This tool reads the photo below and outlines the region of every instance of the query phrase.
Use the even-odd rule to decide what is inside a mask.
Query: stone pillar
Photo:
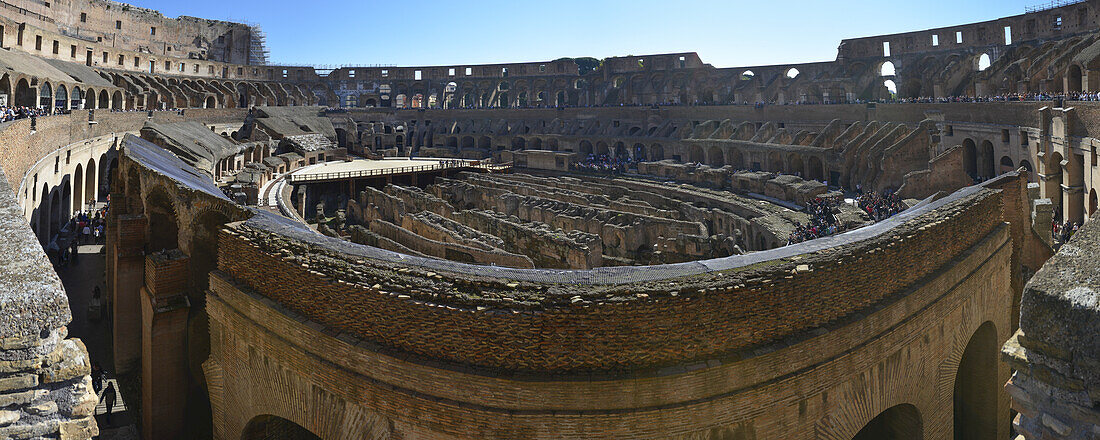
[[[189,258],[177,249],[149,255],[145,259],[145,285],[141,291],[142,335],[142,421],[143,437],[149,439],[180,439],[184,429],[186,403],[188,387],[188,371],[186,337],[188,311],[190,305],[185,292],[188,280],[188,270]]]
[[[113,277],[114,293],[114,301],[112,305],[114,361],[114,369],[119,373],[133,371],[141,360],[141,319],[140,294],[144,276],[144,259],[143,252],[147,219],[141,215],[118,215],[114,230],[116,245]]]
[[[1032,226],[1035,231],[1049,246],[1053,247],[1052,227],[1053,219],[1053,209],[1051,200],[1046,198],[1032,201]]]

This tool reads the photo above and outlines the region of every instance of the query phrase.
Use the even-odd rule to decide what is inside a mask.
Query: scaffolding
[[[1032,13],[1044,11],[1086,2],[1087,0],[1053,0],[1046,3],[1025,7],[1025,13]]]
[[[266,36],[261,27],[255,24],[249,24],[250,30],[249,65],[267,65],[269,54],[266,43]]]

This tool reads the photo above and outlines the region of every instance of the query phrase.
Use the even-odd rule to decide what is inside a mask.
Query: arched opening
[[[460,146],[461,146],[461,149],[475,149],[476,147],[475,141],[473,137],[467,136],[462,138]]]
[[[808,169],[808,173],[807,177],[812,180],[824,182],[824,171],[823,164],[820,158],[815,156],[811,156],[808,161],[809,164]]]
[[[803,176],[805,171],[804,168],[804,164],[801,156],[797,153],[793,153],[788,156],[787,160],[788,166],[788,171],[792,174]]]
[[[886,80],[883,84],[891,98],[896,98],[898,91],[896,83],[892,80]]]
[[[629,154],[623,142],[616,142],[613,148],[614,158],[620,160],[624,160],[628,158]]]
[[[276,416],[266,415],[262,415],[254,418],[247,424],[241,436],[241,440],[320,440],[320,437],[301,426],[291,421]]]
[[[586,140],[582,140],[579,144],[579,152],[582,156],[582,159],[587,158],[587,156],[593,154],[593,148],[592,143]]]
[[[890,61],[885,61],[882,65],[880,69],[880,75],[884,77],[896,76],[896,72],[894,64]]]
[[[610,150],[608,146],[605,142],[597,141],[595,149],[595,154],[599,156],[610,157]]]
[[[769,163],[770,167],[769,171],[780,173],[785,173],[785,168],[781,154],[778,152],[774,152],[769,155]]]
[[[852,440],[923,440],[923,424],[919,410],[915,406],[908,404],[900,404],[885,410],[869,422],[854,436]]]
[[[1063,200],[1062,182],[1064,173],[1062,164],[1063,158],[1060,153],[1054,152],[1051,156],[1045,168],[1048,178],[1045,182],[1045,196],[1051,200],[1056,216],[1055,220],[1064,221],[1064,219],[1059,217],[1063,210],[1062,204]]]
[[[513,150],[521,150],[525,149],[526,143],[525,139],[518,136],[513,138],[511,144]]]
[[[208,96],[205,101],[204,108],[216,108],[216,99],[212,96]]]
[[[84,109],[83,92],[79,86],[73,86],[70,101],[71,99],[70,108],[73,109]]]
[[[99,93],[98,103],[97,104],[97,108],[106,109],[110,108],[110,96],[106,90],[101,90]]]
[[[991,57],[987,54],[983,54],[978,58],[977,69],[979,71],[984,71],[988,69],[991,65]]]
[[[1014,166],[1013,162],[1011,158],[1007,156],[1003,156],[1000,160],[1000,174],[1008,173],[1014,170]]]
[[[640,143],[636,143],[633,147],[633,156],[635,160],[639,162],[643,162],[647,160],[647,153],[646,149],[644,145]]]
[[[984,322],[970,339],[965,348],[955,377],[953,402],[954,426],[954,440],[993,440],[997,438],[996,420],[997,406],[997,392],[1003,382],[997,379],[997,367],[999,346],[993,322]]]
[[[659,144],[653,144],[649,149],[649,160],[656,161],[661,161],[665,159],[664,154],[663,147]]]
[[[17,106],[36,107],[36,102],[37,98],[34,92],[30,87],[28,81],[25,79],[20,79],[16,85],[15,96],[15,105]]]
[[[50,205],[49,228],[49,232],[48,236],[52,239],[57,234],[60,229],[60,225],[62,221],[61,212],[61,195],[56,188],[50,192],[49,195]]]
[[[54,98],[54,102],[53,106],[59,109],[65,110],[69,110],[69,99],[67,87],[63,85],[58,85]]]
[[[96,109],[97,93],[92,89],[88,89],[84,96],[84,101],[82,107],[85,109]]]
[[[566,95],[567,94],[563,91],[558,91],[556,94],[555,102],[555,106],[565,106],[567,102]]]
[[[697,145],[692,145],[689,150],[689,162],[694,163],[700,164],[705,163],[705,158],[703,148]]]
[[[1021,160],[1019,164],[1019,166],[1023,168],[1030,173],[1034,171],[1032,166],[1028,160]]]
[[[338,147],[343,148],[347,147],[347,131],[341,128],[336,128],[335,130],[336,134]]]
[[[477,148],[483,150],[490,150],[492,141],[490,137],[486,136],[482,136],[478,138],[478,143]]]
[[[85,196],[83,189],[84,185],[83,165],[78,163],[72,176],[73,187],[72,210],[75,212],[83,211],[83,207]]]
[[[114,110],[122,110],[124,102],[123,96],[121,91],[116,91],[112,94],[111,103],[111,108]]]
[[[754,72],[750,70],[747,70],[741,73],[740,79],[743,81],[747,81],[752,79],[756,76]]]
[[[721,168],[725,166],[725,158],[723,153],[721,149],[717,146],[713,146],[708,149],[707,159],[708,157],[708,165],[714,168]]]
[[[981,176],[985,179],[991,178],[997,176],[994,163],[994,148],[992,142],[988,140],[982,142],[979,152],[979,164]]]
[[[48,185],[43,184],[41,195],[39,200],[38,219],[38,225],[37,230],[39,234],[40,242],[42,245],[46,245],[52,237],[50,234],[51,230],[49,223],[50,213],[50,209],[49,198],[50,194]]]
[[[72,189],[69,178],[65,178],[63,183],[60,188],[59,207],[59,228],[65,225],[72,216]]]
[[[90,159],[85,169],[86,173],[84,189],[85,193],[84,198],[85,203],[96,201],[96,184],[97,172],[96,163],[94,159]]]
[[[1088,216],[1091,218],[1095,213],[1097,209],[1098,200],[1097,199],[1097,193],[1095,189],[1090,190],[1088,209]]]
[[[179,248],[178,235],[179,230],[176,211],[169,196],[162,191],[158,189],[149,195],[145,202],[145,210],[148,220],[148,250],[154,252]]]
[[[1066,78],[1067,78],[1067,92],[1071,93],[1074,92],[1081,92],[1082,90],[1083,77],[1082,70],[1079,65],[1074,64],[1069,67]]]
[[[726,154],[727,160],[727,164],[732,166],[736,169],[744,169],[744,165],[745,163],[743,153],[738,149],[735,148],[727,150]]]
[[[977,152],[977,148],[975,143],[972,139],[966,138],[963,143],[963,161],[964,169],[971,178],[978,178]]]
[[[39,92],[40,98],[38,102],[37,107],[43,108],[48,110],[52,110],[53,106],[53,90],[49,82],[44,82],[40,88]]]
[[[795,68],[790,68],[792,69],[787,70],[785,74],[786,77],[790,79],[794,79],[795,78],[800,74],[799,70]]]

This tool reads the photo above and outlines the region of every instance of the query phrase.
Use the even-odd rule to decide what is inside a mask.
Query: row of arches
[[[32,207],[29,215],[31,227],[40,243],[45,246],[60,232],[74,213],[83,211],[91,203],[105,200],[108,193],[111,173],[118,165],[117,157],[111,152],[105,152],[97,158],[91,158],[85,163],[79,163],[74,167],[72,172],[62,176],[59,182],[53,185],[45,183],[29,192],[28,206]]]

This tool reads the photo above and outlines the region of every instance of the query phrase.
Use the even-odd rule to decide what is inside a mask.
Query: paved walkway
[[[113,354],[110,327],[110,316],[104,308],[100,316],[89,312],[89,306],[93,303],[92,298],[95,287],[100,287],[101,295],[106,296],[105,275],[105,256],[102,252],[103,245],[81,245],[76,260],[58,269],[58,274],[66,290],[73,318],[69,326],[69,336],[82,340],[87,347],[92,363],[101,365],[107,372],[107,379],[103,385],[105,390],[107,383],[113,383],[116,390],[120,389],[113,371]],[[115,439],[120,440],[139,439],[134,419],[126,404],[128,398],[119,392],[114,406],[112,410],[111,423],[107,423],[106,416],[107,407],[101,399],[97,406],[95,412],[101,434],[99,438],[106,440]]]

